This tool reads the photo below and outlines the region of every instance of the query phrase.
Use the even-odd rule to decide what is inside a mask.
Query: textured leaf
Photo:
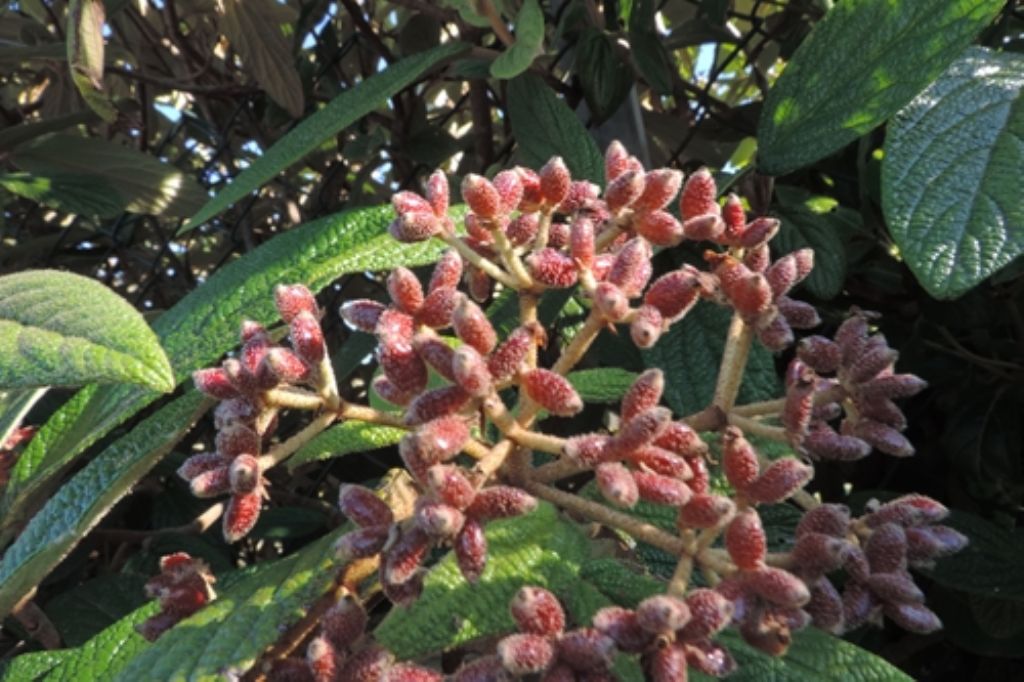
[[[779,203],[777,212],[782,224],[779,234],[772,244],[779,256],[808,246],[814,249],[815,266],[803,285],[815,296],[821,299],[830,299],[839,294],[845,279],[847,265],[845,240],[862,222],[858,212],[841,206],[831,197],[815,196],[798,188],[777,186],[776,191]]]
[[[631,9],[628,19],[630,52],[639,72],[655,92],[662,95],[669,95],[672,91],[672,80],[671,75],[674,68],[671,56],[665,47],[664,40],[658,33],[655,22],[655,15],[657,3],[653,0],[637,0]]]
[[[0,614],[5,614],[31,589],[41,581],[161,457],[165,455],[209,405],[197,391],[191,391],[153,414],[107,448],[54,494],[32,519],[0,560]]]
[[[403,429],[378,425],[357,421],[348,421],[327,429],[306,444],[287,460],[287,466],[290,470],[309,462],[343,456],[348,454],[372,450],[396,444],[408,432]]]
[[[641,573],[626,565],[621,560],[609,558],[587,560],[581,567],[580,577],[597,588],[615,604],[629,608],[633,608],[646,598],[665,591],[666,583],[652,576]]]
[[[512,131],[518,144],[518,154],[523,163],[532,167],[539,168],[553,156],[559,155],[563,157],[574,178],[587,180],[604,185],[603,157],[597,146],[583,125],[569,107],[538,77],[532,74],[524,74],[509,82],[508,88],[508,100]]]
[[[940,78],[897,114],[888,129],[882,170],[882,204],[890,230],[911,270],[928,292],[939,299],[959,296],[1024,253],[1024,200],[1019,187],[1020,173],[1024,165],[1024,57],[1015,53],[999,53],[975,47],[954,63]]]
[[[39,679],[62,661],[73,655],[73,650],[61,650],[47,651],[43,650],[20,655],[11,660],[6,661],[0,665],[0,682],[22,682]]]
[[[77,682],[88,680],[96,682],[111,680],[116,673],[136,655],[151,645],[135,631],[135,626],[140,624],[159,611],[157,602],[150,602],[138,608],[97,634],[78,648],[68,650],[67,655],[42,678],[40,682]]]
[[[556,508],[542,502],[536,511],[528,515],[490,523],[485,529],[489,548],[487,567],[477,585],[468,584],[459,572],[452,554],[447,555],[427,576],[423,594],[410,608],[393,610],[376,629],[375,638],[402,658],[419,658],[429,653],[450,649],[462,643],[481,637],[515,631],[515,626],[508,610],[509,600],[522,585],[546,586],[557,594],[571,592],[580,563],[587,554],[587,539],[578,527],[558,519]]]
[[[666,373],[665,401],[680,417],[707,407],[712,398],[730,317],[728,309],[702,301],[680,322],[672,326],[653,348],[642,353],[646,366],[660,368]],[[771,354],[755,340],[751,350],[739,397],[741,403],[767,399],[777,396],[781,390]]]
[[[578,371],[570,373],[567,378],[585,402],[617,403],[621,400],[624,393],[638,376],[634,373],[618,368],[599,368]]]
[[[435,261],[444,245],[435,241],[406,245],[397,243],[386,234],[386,227],[394,213],[387,207],[342,212],[312,222],[281,235],[215,272],[206,282],[157,319],[153,326],[181,381],[192,371],[207,365],[238,343],[237,330],[244,317],[269,324],[278,318],[273,301],[273,287],[280,282],[301,282],[318,291],[344,273],[386,269],[399,265],[416,266]],[[10,513],[75,456],[158,396],[132,387],[100,388],[92,385],[79,392],[48,421],[21,455],[0,501],[0,527],[15,523],[20,515]]]
[[[389,98],[412,84],[440,62],[463,51],[466,47],[461,43],[449,43],[408,57],[336,96],[329,104],[304,120],[267,150],[227,186],[192,215],[179,233],[187,231],[209,220],[314,150],[325,141],[377,108]]]
[[[128,303],[99,282],[79,275],[52,270],[36,270],[0,277],[0,386],[11,388],[82,385],[91,382],[131,382],[164,392],[172,390],[175,384],[171,367],[155,335],[138,312]]]
[[[739,665],[738,670],[729,677],[730,681],[761,682],[768,680],[775,682],[911,682],[912,678],[880,657],[855,645],[811,627],[793,634],[793,642],[785,656],[771,657],[747,645],[735,631],[729,629],[715,638],[730,650]],[[690,679],[701,680],[715,679],[694,671]]]
[[[111,679],[126,682],[157,681],[161,682],[219,680],[244,672],[252,665],[266,646],[277,640],[283,631],[302,617],[311,604],[331,586],[338,567],[332,546],[337,534],[330,534],[291,556],[261,565],[252,573],[219,592],[216,600],[163,635],[157,642],[142,651]]]
[[[0,186],[14,194],[31,200],[45,206],[68,212],[89,216],[110,217],[115,216],[125,209],[125,203],[113,186],[98,177],[87,175],[55,175],[48,177],[33,176],[27,173],[12,173],[0,176]]]
[[[955,511],[945,523],[969,537],[970,544],[955,555],[938,560],[935,568],[927,572],[932,579],[947,587],[986,597],[995,597],[1024,602],[1024,575],[1019,571],[1008,571],[1007,567],[1017,564],[1024,555],[1024,532],[1007,530],[989,521],[965,512]]]
[[[512,79],[528,69],[542,49],[545,25],[543,12],[537,0],[525,0],[518,11],[515,22],[515,42],[494,60],[489,70],[493,77],[501,79]]]
[[[302,83],[295,67],[291,46],[282,31],[276,8],[281,6],[272,0],[218,0],[217,5],[219,25],[235,50],[240,54],[244,68],[274,100],[294,118],[302,117],[304,103]]]
[[[206,193],[195,180],[174,166],[120,144],[95,137],[84,137],[61,133],[53,133],[38,137],[17,147],[11,155],[15,165],[40,177],[59,178],[69,175],[89,175],[106,184],[117,188],[118,195],[126,202],[125,211],[179,217],[190,215],[206,201]]]
[[[45,612],[60,633],[65,646],[78,647],[103,630],[112,625],[148,601],[143,590],[148,577],[135,573],[119,573],[99,576],[58,594],[47,602],[44,607]]]
[[[596,122],[604,121],[616,111],[628,94],[633,84],[633,72],[620,56],[610,38],[601,29],[591,28],[584,33],[577,44],[574,69],[578,76],[589,108]]]
[[[835,5],[798,48],[767,95],[759,126],[759,164],[763,173],[783,175],[831,154],[892,116],[943,71],[996,16],[1005,4],[1002,0],[933,0],[929,2],[894,2],[890,0],[847,0]]]
[[[104,92],[103,79],[105,46],[103,32],[105,17],[105,6],[103,0],[70,0],[68,7],[67,39],[67,58],[73,82],[89,107],[109,123],[113,123],[117,118],[117,111],[108,94]]]

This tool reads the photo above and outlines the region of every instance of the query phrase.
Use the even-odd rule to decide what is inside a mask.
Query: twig
[[[455,235],[448,233],[443,233],[438,237],[456,249],[463,258],[495,280],[512,289],[518,289],[518,284],[514,278],[491,261],[485,258],[471,248]]]
[[[515,39],[509,31],[494,4],[489,0],[481,0],[477,4],[478,11],[484,15],[488,20],[492,29],[501,42],[506,46],[510,47],[515,43]]]
[[[785,443],[789,441],[786,431],[783,427],[766,424],[751,418],[732,413],[727,416],[729,424],[740,428],[745,433]]]
[[[743,377],[753,338],[753,327],[747,324],[737,312],[733,316],[727,335],[726,341],[713,400],[713,404],[724,412],[729,412],[734,405]]]

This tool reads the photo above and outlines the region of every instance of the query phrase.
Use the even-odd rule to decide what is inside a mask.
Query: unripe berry
[[[183,480],[189,481],[206,472],[213,470],[225,468],[229,467],[230,461],[227,457],[217,453],[199,453],[190,457],[178,468],[177,473]]]
[[[339,510],[348,518],[359,526],[366,527],[384,525],[390,525],[394,520],[393,513],[388,505],[369,489],[362,486],[351,484],[343,484],[339,490]]]
[[[835,635],[843,634],[844,626],[844,619],[842,598],[831,582],[826,577],[821,577],[810,587],[811,595],[810,601],[803,607],[810,616],[815,627]]]
[[[797,355],[800,359],[817,372],[822,374],[833,373],[838,369],[840,361],[840,350],[837,344],[822,336],[811,336],[802,338],[797,348]]]
[[[466,510],[467,515],[482,523],[492,520],[522,515],[532,512],[537,507],[537,500],[521,489],[509,486],[497,485],[481,489],[473,501]]]
[[[844,538],[848,532],[850,520],[850,511],[847,506],[835,504],[823,504],[806,512],[796,527],[795,536],[798,539],[807,534],[818,533],[838,538]]]
[[[486,565],[487,553],[487,544],[482,525],[474,519],[468,517],[462,530],[457,537],[454,544],[454,550],[458,567],[467,581],[471,583],[477,583]]]
[[[686,652],[682,647],[675,645],[666,645],[654,651],[648,661],[647,668],[652,682],[686,682],[688,678],[688,665]]]
[[[636,469],[644,469],[676,479],[685,480],[693,478],[693,471],[684,458],[669,451],[652,445],[646,445],[633,450],[628,456],[628,460]]]
[[[595,289],[593,296],[595,309],[607,320],[611,322],[617,322],[625,318],[629,311],[629,299],[618,286],[609,282],[600,282]]]
[[[259,462],[257,458],[249,454],[240,454],[231,463],[229,471],[230,488],[233,493],[249,493],[255,491],[261,479]]]
[[[636,481],[630,471],[621,464],[616,462],[608,462],[600,465],[595,469],[597,485],[602,494],[608,501],[617,506],[627,508],[634,506],[639,499],[639,492]]]
[[[454,349],[432,333],[420,332],[413,337],[413,347],[417,354],[433,369],[440,375],[451,382],[455,382],[455,376],[452,364],[454,353]]]
[[[885,616],[904,629],[917,634],[928,634],[942,629],[942,623],[936,614],[926,607],[920,604],[908,603],[900,603],[898,604],[886,604],[883,608]]]
[[[704,493],[696,493],[686,505],[681,508],[677,520],[677,526],[681,529],[702,528],[711,528],[717,526],[732,514],[735,508],[734,503],[728,498],[722,496]]]
[[[605,194],[605,201],[609,210],[614,214],[630,206],[644,191],[644,177],[642,171],[628,170],[609,182]]]
[[[810,591],[804,582],[792,574],[782,569],[764,566],[744,574],[744,585],[759,597],[779,606],[796,608],[804,605],[810,600]]]
[[[628,421],[643,412],[658,405],[664,390],[664,374],[660,369],[654,368],[644,372],[637,377],[622,398],[620,414],[622,420]]]
[[[498,216],[502,211],[502,199],[498,191],[490,181],[479,175],[470,173],[464,177],[461,187],[461,195],[472,212],[486,220],[490,220]]]
[[[593,626],[607,636],[614,640],[619,650],[628,653],[640,653],[647,649],[654,639],[650,632],[641,627],[635,611],[616,606],[602,608],[596,612],[592,619]]]
[[[752,501],[762,504],[772,504],[781,502],[791,496],[806,485],[813,476],[813,467],[793,458],[784,458],[775,461],[754,481],[743,491],[746,497]]]
[[[331,642],[321,635],[310,641],[306,651],[306,660],[315,682],[333,682],[340,671],[341,657]]]
[[[560,375],[545,369],[533,369],[524,374],[522,378],[522,385],[528,396],[553,415],[562,416],[572,416],[583,410],[583,402],[573,387],[565,378]]]
[[[277,285],[274,290],[275,304],[283,321],[288,324],[301,312],[307,312],[319,318],[319,310],[315,298],[310,290],[302,285],[296,284],[294,285]]]
[[[557,646],[559,659],[577,671],[581,672],[607,670],[610,666],[615,650],[615,641],[594,628],[580,628],[566,633],[558,642]]]
[[[802,442],[802,447],[811,455],[821,459],[835,461],[854,461],[866,457],[871,451],[871,446],[863,440],[852,436],[840,435],[825,423],[818,423],[812,427]]]
[[[746,223],[746,213],[742,202],[738,196],[734,193],[730,193],[722,210],[722,217],[725,224],[725,236],[732,243],[736,243],[739,238],[744,234]]]
[[[687,458],[702,457],[707,453],[708,448],[694,429],[684,422],[680,421],[669,422],[654,440],[653,444]]]
[[[449,465],[435,465],[428,470],[426,476],[428,488],[434,497],[440,501],[457,509],[464,510],[470,505],[476,495],[476,490],[460,468]]]
[[[762,566],[766,555],[767,547],[767,542],[760,518],[755,509],[749,508],[739,512],[729,525],[725,534],[725,545],[733,561],[740,570],[753,570]]]
[[[791,554],[802,575],[819,575],[839,569],[845,562],[848,556],[850,548],[849,543],[842,539],[821,533],[811,532],[798,537]]]
[[[571,183],[570,173],[561,157],[555,156],[550,159],[538,172],[541,194],[547,206],[557,206],[567,197]]]
[[[415,519],[418,526],[433,538],[444,541],[452,541],[461,530],[465,521],[463,513],[451,506],[439,503],[420,500],[415,511]]]
[[[418,211],[416,212],[402,213],[389,225],[389,232],[393,238],[400,242],[407,243],[417,242],[427,240],[444,230],[441,222],[433,212]]]
[[[561,633],[565,626],[565,614],[557,598],[549,591],[540,587],[524,586],[518,590],[510,603],[509,609],[512,616],[521,632],[545,636],[551,636]]]
[[[852,429],[851,435],[864,441],[881,451],[892,456],[901,457],[908,457],[913,455],[915,451],[914,447],[906,437],[895,429],[885,424],[868,419],[859,419]]]
[[[722,468],[729,483],[738,490],[743,491],[758,477],[760,470],[757,453],[738,427],[731,426],[726,428],[722,438]]]
[[[724,230],[724,223],[718,215],[714,214],[708,214],[686,219],[683,223],[683,233],[686,239],[696,241],[717,240],[722,234]]]
[[[572,257],[554,248],[548,247],[532,253],[525,259],[526,264],[530,271],[531,276],[540,283],[551,288],[567,288],[572,286],[576,283],[578,274],[576,264]]]
[[[655,280],[645,294],[643,303],[653,306],[658,309],[665,321],[672,323],[682,318],[696,303],[700,294],[699,283],[692,270],[685,267],[666,274]]]
[[[716,201],[717,187],[714,179],[708,169],[702,168],[688,178],[684,186],[680,200],[680,212],[683,219],[687,220],[694,217],[712,214],[716,216],[721,212]]]
[[[614,458],[615,452],[607,447],[612,437],[602,434],[593,433],[568,438],[563,448],[563,455],[573,462],[585,467],[593,467]]]
[[[193,496],[201,498],[209,498],[218,496],[228,492],[230,489],[229,466],[225,465],[219,467],[209,469],[198,474],[190,479],[190,489]]]
[[[502,639],[497,646],[497,654],[506,670],[514,675],[525,675],[541,672],[550,666],[555,656],[554,648],[547,638],[539,635],[531,634],[513,634]]]
[[[223,527],[223,534],[226,542],[232,544],[249,533],[255,525],[258,519],[262,500],[260,491],[256,490],[252,492],[235,494],[231,496],[224,514]]]
[[[634,212],[641,213],[656,211],[664,208],[676,197],[682,185],[683,173],[674,169],[663,168],[650,171],[644,176],[644,190],[640,197],[633,203]]]
[[[349,324],[361,331],[368,333],[374,333],[381,314],[386,308],[382,303],[366,299],[357,299],[343,303],[339,310],[340,316]]]
[[[851,581],[846,583],[842,596],[843,608],[843,618],[845,629],[848,631],[856,629],[871,619],[878,606],[878,602],[869,589],[861,583]]]
[[[934,558],[952,555],[968,545],[968,538],[954,529],[944,526],[926,526],[926,527],[906,529],[908,560],[912,565],[921,566],[928,566]]]
[[[651,275],[652,269],[650,260],[652,255],[650,244],[644,239],[639,237],[630,240],[620,249],[607,276],[607,281],[620,287],[628,298],[633,298],[641,294]]]
[[[400,191],[392,195],[391,202],[394,209],[400,215],[408,213],[424,212],[428,213],[432,213],[434,209],[430,202],[421,196],[411,191]]]
[[[679,507],[689,502],[693,495],[691,490],[683,481],[656,473],[644,471],[633,471],[633,477],[636,483],[640,498],[646,501],[673,507]]]
[[[691,618],[690,610],[686,602],[679,598],[668,595],[655,595],[644,600],[637,606],[636,611],[638,621],[641,627],[652,633],[664,633],[677,630],[685,626]]]
[[[613,140],[606,149],[604,160],[605,168],[605,175],[608,182],[611,182],[628,169],[630,165],[629,161],[630,155],[622,143],[617,140]]]
[[[865,518],[869,526],[874,527],[887,523],[896,523],[904,527],[924,525],[939,522],[948,516],[949,510],[939,502],[926,496],[917,494],[909,494],[883,504]]]
[[[888,573],[874,573],[868,576],[866,584],[878,598],[887,603],[924,603],[924,595],[907,572],[890,572]]]
[[[907,543],[906,536],[903,528],[894,523],[886,523],[875,528],[864,547],[864,551],[872,573],[900,571],[905,570],[907,565],[906,561]]]
[[[715,634],[728,625],[733,613],[733,604],[720,593],[714,590],[705,588],[699,588],[690,591],[685,600],[691,615],[690,619],[677,635],[680,639],[691,642],[708,638]]]
[[[463,295],[455,308],[452,318],[452,326],[460,339],[474,348],[482,355],[487,355],[493,350],[497,342],[496,332],[485,314],[477,304]]]
[[[780,227],[780,222],[776,219],[762,216],[756,218],[745,226],[742,234],[737,240],[737,245],[746,248],[752,248],[765,243],[772,239],[777,233]]]
[[[510,222],[506,230],[506,234],[510,242],[516,246],[523,246],[532,243],[538,231],[540,217],[538,213],[522,213]]]
[[[491,392],[493,383],[486,361],[472,345],[463,345],[456,350],[453,356],[452,365],[455,380],[466,392],[475,397],[485,397]]]
[[[631,338],[637,347],[643,349],[651,348],[656,344],[663,332],[665,325],[661,314],[657,307],[645,304],[638,309],[631,323],[630,330]]]
[[[424,302],[416,316],[417,322],[435,329],[442,329],[450,325],[454,309],[462,295],[453,288],[438,288],[433,290],[425,297]]]
[[[595,253],[594,236],[594,227],[592,222],[584,217],[577,217],[571,225],[569,246],[570,254],[580,268],[589,268],[593,265]]]
[[[379,554],[383,549],[388,539],[389,531],[389,526],[372,526],[345,533],[334,545],[335,552],[343,564],[354,559],[370,557]]]
[[[356,599],[349,597],[344,597],[326,611],[321,620],[321,627],[324,634],[337,648],[342,649],[346,648],[353,644],[364,632],[368,619],[365,609]]]
[[[881,398],[895,399],[913,396],[928,386],[926,382],[913,374],[900,374],[877,377],[857,387],[857,394],[866,400],[875,400]]]
[[[205,368],[193,372],[192,376],[194,384],[199,391],[218,400],[227,400],[239,397],[240,393],[229,379],[224,369],[220,368]]]
[[[404,420],[407,425],[417,425],[441,417],[451,415],[457,412],[472,398],[465,390],[458,386],[448,386],[423,392],[410,402],[406,410]]]
[[[512,331],[504,342],[497,347],[488,359],[488,367],[494,380],[500,382],[508,379],[518,373],[530,349],[546,343],[546,335],[543,329],[539,324],[534,323],[519,327]]]
[[[463,269],[463,262],[459,253],[454,249],[447,249],[436,263],[429,282],[427,290],[431,292],[439,288],[456,288],[461,280]]]

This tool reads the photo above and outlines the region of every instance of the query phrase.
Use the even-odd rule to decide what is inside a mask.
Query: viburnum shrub
[[[616,142],[605,156],[606,188],[574,179],[559,157],[535,171],[520,167],[462,180],[463,218],[450,208],[448,178],[440,170],[429,177],[424,194],[397,192],[390,232],[400,242],[442,239],[450,248],[440,257],[426,286],[408,269],[398,266],[386,278],[390,303],[351,299],[339,311],[346,324],[376,337],[379,367],[372,389],[397,409],[379,409],[342,400],[326,350],[321,311],[312,293],[302,285],[278,285],[274,300],[289,333],[283,344],[256,322],[243,322],[238,356],[193,374],[196,387],[216,400],[216,451],[192,455],[178,471],[199,498],[223,497],[223,538],[234,543],[253,529],[269,484],[265,474],[334,422],[359,421],[407,430],[398,447],[415,495],[409,504],[390,505],[372,489],[342,484],[338,504],[352,526],[336,543],[341,598],[317,614],[301,659],[286,651],[265,668],[272,680],[445,680],[442,672],[396,658],[364,632],[369,617],[363,603],[376,588],[399,609],[419,599],[437,549],[451,548],[464,581],[483,581],[488,561],[487,526],[496,520],[533,513],[542,501],[579,520],[614,529],[676,557],[678,565],[661,592],[631,607],[601,607],[588,622],[571,622],[555,593],[523,580],[508,606],[516,627],[447,678],[461,682],[514,679],[535,674],[545,681],[617,679],[611,669],[617,655],[635,656],[652,681],[686,680],[688,668],[723,677],[737,665],[716,634],[735,627],[746,643],[773,656],[785,654],[794,631],[810,626],[836,634],[885,618],[912,632],[927,633],[941,627],[909,571],[964,548],[967,538],[940,523],[948,512],[939,502],[915,494],[868,506],[862,517],[806,493],[817,460],[854,461],[877,451],[900,458],[913,454],[897,399],[918,393],[925,382],[894,370],[897,354],[872,327],[873,313],[854,309],[832,338],[795,335],[819,325],[817,311],[791,294],[814,267],[814,252],[805,248],[773,259],[768,247],[780,224],[769,216],[749,216],[736,194],[719,203],[715,181],[706,169],[688,177],[672,169],[646,170]],[[711,404],[692,415],[677,415],[661,404],[666,379],[659,368],[643,372],[626,389],[611,429],[570,434],[541,430],[544,416],[573,417],[586,406],[567,376],[603,329],[617,329],[640,348],[650,348],[702,299],[733,311]],[[163,608],[140,628],[151,639],[213,599],[209,569],[186,555],[171,555],[147,587]],[[781,399],[737,405],[737,396],[753,343],[781,352],[796,343]],[[586,320],[564,341],[548,334],[538,318],[538,300],[546,290],[572,288],[587,305]],[[784,550],[770,552],[760,509],[787,501],[804,514]],[[685,241],[703,244],[705,268],[688,264],[652,279],[654,252]],[[480,305],[497,295],[515,297],[519,324],[502,335]],[[630,512],[640,501],[675,509],[675,532],[656,527]],[[268,449],[282,410],[309,411],[310,424]],[[796,455],[769,460],[755,443],[784,442]]]

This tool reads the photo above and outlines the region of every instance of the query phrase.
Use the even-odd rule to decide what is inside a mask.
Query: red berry
[[[734,243],[744,234],[746,223],[746,213],[742,202],[736,194],[730,193],[722,210],[722,217],[725,224],[725,235],[730,243]]]
[[[235,542],[249,533],[255,525],[259,516],[262,500],[260,491],[256,490],[248,493],[239,493],[232,495],[224,512],[223,533],[225,540],[230,544]]]
[[[767,549],[767,541],[760,517],[755,509],[748,508],[739,512],[729,525],[725,534],[725,544],[730,556],[739,569],[748,571],[759,568],[763,565]]]
[[[219,467],[211,468],[196,475],[190,481],[190,490],[193,495],[200,498],[211,498],[227,493],[230,489],[229,466],[225,464]]]
[[[399,539],[388,548],[381,566],[388,583],[401,584],[411,579],[417,572],[432,544],[429,536],[418,527],[412,526],[404,529]]]
[[[608,282],[600,282],[594,290],[593,299],[595,308],[607,321],[618,322],[625,318],[629,312],[629,300],[620,287]]]
[[[695,493],[689,502],[681,508],[677,520],[677,526],[682,529],[701,528],[711,528],[717,526],[732,514],[735,508],[734,503],[728,498],[722,496],[703,493]]]
[[[508,338],[492,352],[488,359],[488,366],[494,381],[503,381],[510,378],[518,373],[530,349],[546,343],[546,335],[543,329],[539,324],[534,323],[518,327],[509,334]]]
[[[454,353],[454,349],[431,332],[419,332],[413,338],[413,347],[416,352],[430,367],[447,380],[454,382],[455,378],[452,364]]]
[[[551,636],[561,633],[565,626],[565,614],[557,598],[549,591],[539,587],[526,586],[519,589],[510,603],[510,612],[518,627],[521,632],[545,636]]]
[[[506,214],[516,209],[520,203],[523,193],[523,185],[519,173],[514,170],[505,170],[496,174],[493,180],[493,185],[499,196],[501,201],[502,212]]]
[[[680,200],[680,212],[684,220],[706,215],[719,215],[720,210],[716,201],[717,187],[714,178],[706,168],[702,168],[688,178],[683,188]]]
[[[721,630],[730,622],[734,609],[733,604],[720,593],[714,590],[705,588],[699,588],[690,591],[685,600],[691,615],[690,619],[677,635],[681,639],[687,641],[695,641],[708,638]]]
[[[639,499],[639,490],[636,482],[631,472],[618,462],[609,462],[598,465],[595,472],[598,487],[602,494],[608,501],[617,506],[627,508],[633,507]]]
[[[568,438],[563,448],[563,455],[578,464],[587,467],[593,467],[599,464],[610,460],[610,455],[614,456],[614,451],[609,450],[607,446],[612,437],[602,434],[593,433]]]
[[[674,507],[682,506],[689,502],[693,494],[689,487],[683,481],[656,473],[644,471],[633,471],[633,477],[637,486],[640,498],[646,501]]]
[[[492,183],[482,176],[470,173],[464,177],[461,187],[461,195],[473,213],[487,220],[497,217],[502,211],[502,198],[498,191]]]
[[[644,469],[676,479],[685,480],[693,478],[693,472],[690,466],[684,458],[669,451],[652,445],[645,445],[634,450],[628,455],[628,460],[636,469]]]
[[[432,173],[427,181],[426,198],[434,214],[439,217],[443,217],[447,214],[449,203],[449,184],[445,172],[438,170]]]
[[[251,454],[239,454],[231,463],[229,471],[230,488],[233,493],[252,493],[258,486],[261,478],[259,460]]]
[[[346,661],[338,678],[347,682],[381,682],[388,669],[392,667],[394,660],[393,655],[378,645],[373,645],[356,653]]]
[[[306,654],[306,660],[315,682],[331,682],[336,679],[340,671],[341,657],[331,642],[321,635],[311,640],[307,647]]]
[[[489,354],[494,348],[497,342],[496,332],[485,314],[477,304],[463,296],[455,308],[452,319],[452,325],[456,333],[463,342],[470,345],[483,355]]]
[[[627,296],[631,298],[638,296],[643,290],[651,276],[652,268],[650,260],[652,255],[650,244],[644,239],[638,237],[628,241],[617,254],[607,277],[607,281],[620,287]]]
[[[547,638],[536,634],[513,634],[501,640],[497,646],[497,654],[506,670],[514,675],[525,675],[542,672],[552,664],[555,654],[554,648]]]
[[[636,611],[638,622],[645,630],[654,634],[672,632],[685,626],[691,618],[690,610],[686,602],[679,598],[668,595],[655,595],[644,600],[637,606]]]
[[[449,465],[435,465],[428,470],[426,475],[428,487],[435,498],[446,504],[461,510],[466,509],[476,496],[476,489],[466,477],[460,468]]]
[[[647,666],[651,682],[688,682],[688,666],[686,652],[682,647],[675,645],[666,645],[654,651],[648,661]]]
[[[389,506],[372,491],[365,487],[352,484],[343,484],[339,490],[339,508],[342,513],[360,527],[366,527],[384,525],[390,525],[394,520],[393,513]]]
[[[492,378],[487,366],[487,362],[472,345],[463,345],[455,351],[452,360],[452,368],[456,383],[472,396],[477,397],[484,397],[491,393],[493,384]]]
[[[753,248],[763,244],[772,239],[777,233],[780,228],[780,222],[776,219],[762,216],[756,218],[745,226],[743,233],[737,240],[737,245],[746,248]]]
[[[372,385],[373,390],[383,399],[395,405],[407,405],[412,399],[415,393],[399,390],[385,375],[381,375],[374,378]]]
[[[265,385],[269,388],[281,382],[292,384],[302,383],[309,380],[311,374],[309,365],[292,352],[285,348],[275,347],[267,352],[260,370],[261,372],[265,369],[269,376]]]
[[[225,468],[229,466],[230,460],[226,457],[218,453],[199,453],[188,458],[176,472],[184,481],[190,481],[201,474],[213,470]]]
[[[638,376],[624,395],[621,404],[620,416],[622,420],[628,421],[648,409],[657,406],[661,398],[664,388],[664,374],[659,368],[647,370]]]
[[[461,280],[463,269],[463,262],[461,257],[455,249],[447,249],[441,256],[435,266],[428,287],[428,291],[433,291],[439,288],[456,288]]]
[[[676,197],[682,185],[683,175],[679,170],[663,168],[650,171],[645,175],[644,190],[640,197],[633,204],[634,211],[641,213],[656,211],[663,209]]]
[[[524,246],[532,243],[538,231],[540,217],[538,213],[522,213],[511,221],[506,229],[506,234],[510,242],[516,246]]]
[[[384,547],[389,537],[389,526],[383,525],[363,528],[347,533],[339,538],[334,547],[336,554],[343,563],[355,559],[374,556],[380,553]]]
[[[426,386],[428,379],[428,374],[426,366],[421,358],[416,353],[410,344],[403,341],[397,342],[384,339],[378,348],[378,357],[381,368],[389,380],[399,391],[407,393],[415,393],[420,391]]]
[[[645,238],[654,245],[663,246],[674,246],[680,243],[685,235],[684,227],[675,217],[663,210],[655,210],[637,215],[632,222],[632,226],[639,235]]]
[[[538,173],[541,193],[545,202],[550,206],[558,206],[568,195],[571,183],[571,177],[569,171],[561,157],[556,156],[551,158],[541,169]]]
[[[792,574],[782,569],[764,566],[744,574],[744,583],[746,587],[759,596],[772,603],[784,607],[801,607],[809,601],[810,597],[809,589],[804,582]]]
[[[726,428],[722,438],[722,467],[728,481],[736,490],[745,491],[759,475],[760,469],[757,453],[738,427],[731,426]]]
[[[317,365],[325,356],[325,342],[319,321],[309,312],[300,312],[291,320],[289,337],[295,352],[300,358],[311,365]]]
[[[386,671],[381,682],[442,682],[443,677],[440,673],[408,663],[400,663],[393,666]]]
[[[315,298],[310,290],[301,284],[294,285],[279,285],[275,287],[274,292],[275,304],[284,322],[289,323],[301,312],[307,312],[318,318],[320,313]]]
[[[471,397],[465,390],[458,386],[449,386],[423,392],[410,402],[406,410],[404,420],[407,425],[417,425],[441,417],[455,414],[468,402]]]
[[[343,319],[358,330],[369,333],[374,333],[381,314],[387,307],[381,303],[367,299],[358,299],[345,302],[338,311]]]
[[[578,217],[573,221],[570,231],[569,251],[572,257],[580,267],[589,269],[593,264],[595,254],[594,235],[594,225],[590,220],[584,217]]]
[[[416,317],[417,322],[435,329],[442,329],[450,325],[453,313],[461,294],[453,288],[435,288],[427,295]]]
[[[772,504],[781,502],[791,496],[806,485],[813,476],[813,468],[797,459],[787,457],[774,462],[753,482],[744,490],[744,494],[753,502],[764,504]]]
[[[454,550],[458,567],[467,581],[471,583],[476,583],[483,573],[487,558],[487,544],[482,525],[474,519],[468,517],[454,544]]]
[[[220,368],[208,368],[195,371],[192,376],[194,384],[199,391],[219,400],[225,400],[236,398],[240,395],[238,391],[229,379],[224,369]]]
[[[433,538],[444,541],[452,541],[461,530],[465,521],[463,513],[454,507],[444,504],[421,500],[415,511],[416,525]]]
[[[578,274],[576,264],[572,257],[554,248],[548,247],[532,253],[524,259],[532,277],[545,286],[552,288],[567,288],[572,286],[576,283]]]
[[[523,490],[509,486],[497,485],[481,489],[465,512],[482,524],[490,520],[522,515],[532,512],[537,507],[537,500]]]
[[[644,180],[643,173],[635,170],[628,170],[609,182],[605,194],[605,200],[608,210],[614,214],[631,205],[644,191]]]
[[[392,195],[391,201],[392,205],[396,212],[400,215],[408,213],[425,212],[429,213],[434,211],[430,202],[414,192],[408,191],[400,191]]]
[[[610,143],[606,149],[604,161],[605,165],[605,173],[606,179],[610,182],[616,178],[628,169],[630,165],[630,155],[624,146],[617,139]]]
[[[658,308],[648,305],[642,305],[637,311],[631,323],[630,329],[631,339],[638,348],[645,349],[652,348],[659,339],[665,328],[664,320]]]
[[[699,282],[692,269],[685,267],[666,274],[654,281],[644,296],[644,303],[653,306],[658,309],[665,321],[670,323],[680,320],[696,303],[700,294]]]
[[[407,243],[423,241],[432,237],[443,230],[443,225],[436,215],[431,211],[420,211],[400,214],[389,226],[389,232],[393,238],[400,242]]]
[[[702,457],[707,453],[708,447],[701,439],[697,432],[684,422],[676,421],[668,424],[654,440],[652,444],[688,458]]]
[[[583,410],[583,402],[571,384],[562,376],[546,369],[534,369],[529,371],[522,376],[522,385],[528,396],[553,415],[562,416],[572,416]]]
[[[685,238],[695,241],[717,240],[722,234],[724,230],[724,223],[720,217],[716,214],[706,214],[684,220],[683,225],[683,231]]]
[[[387,288],[391,299],[399,309],[410,315],[415,315],[422,304],[424,299],[424,294],[422,286],[414,273],[406,268],[399,266],[392,271],[387,280]]]
[[[325,612],[320,622],[323,634],[338,648],[343,649],[349,647],[363,634],[368,621],[366,612],[361,604],[357,600],[350,597],[344,597]]]

